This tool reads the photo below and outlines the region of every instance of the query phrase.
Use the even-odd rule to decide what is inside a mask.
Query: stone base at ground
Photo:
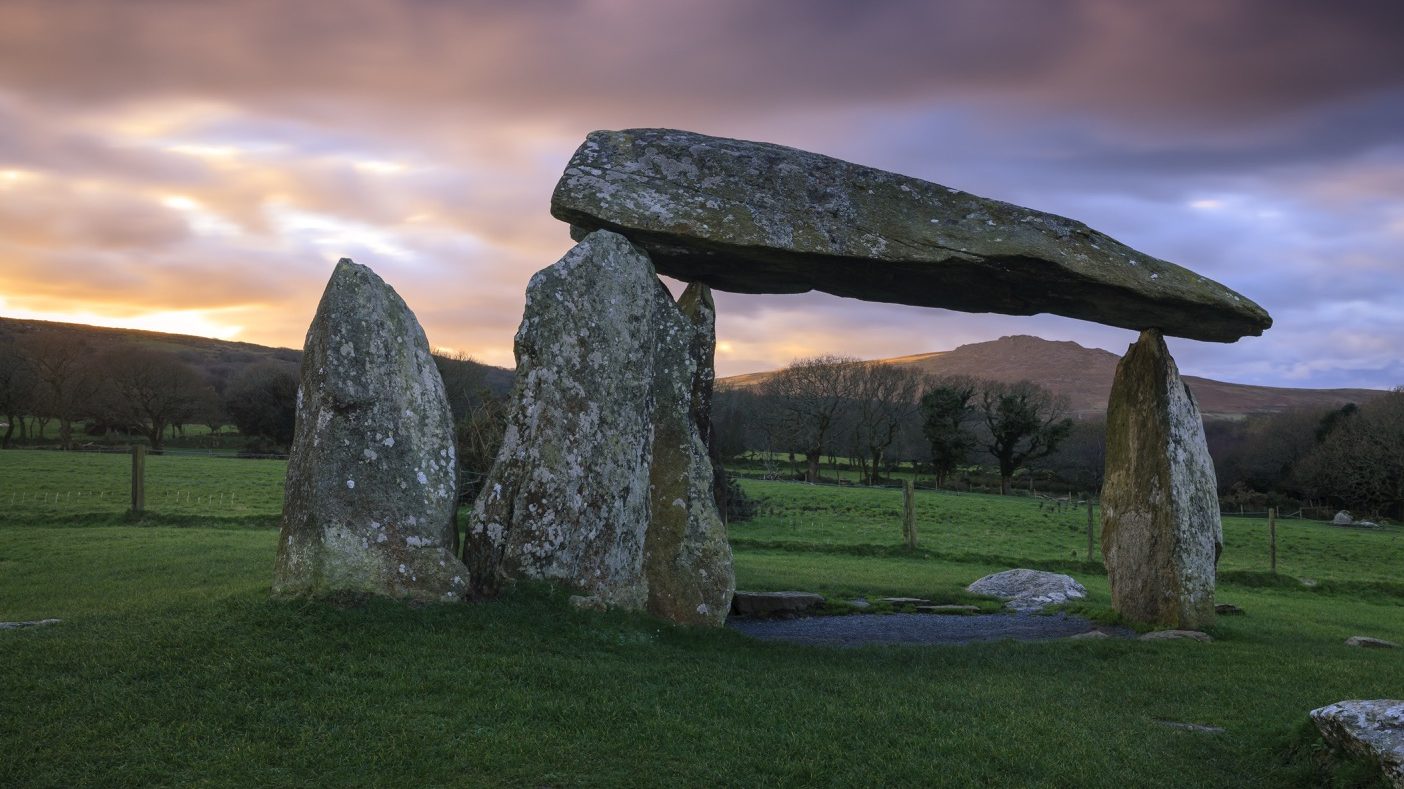
[[[1311,711],[1310,716],[1324,739],[1333,747],[1378,763],[1387,778],[1396,789],[1404,789],[1404,700],[1346,700]]]
[[[1222,541],[1215,472],[1205,441],[1202,421],[1195,400],[1183,381],[1159,331],[1146,330],[1118,364],[1108,407],[1106,472],[1102,495],[1102,546],[1115,611],[1132,621],[1192,630],[1214,622],[1215,569]]]
[[[1051,605],[1057,605],[1087,597],[1085,588],[1070,576],[1048,572],[1026,569],[1014,569],[986,576],[969,585],[966,590],[972,593],[995,597],[1006,601],[1005,608],[1016,611],[1036,611]]]

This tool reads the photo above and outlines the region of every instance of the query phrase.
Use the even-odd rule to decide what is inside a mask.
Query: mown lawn
[[[1342,639],[1360,633],[1404,642],[1404,595],[1394,591],[1400,572],[1398,532],[1367,533],[1306,526],[1301,567],[1320,581],[1316,587],[1264,579],[1245,556],[1241,580],[1222,583],[1220,597],[1245,608],[1245,616],[1220,618],[1214,644],[1119,641],[832,649],[755,642],[737,634],[673,628],[640,616],[573,612],[558,593],[527,587],[494,604],[410,608],[380,601],[335,605],[270,600],[267,594],[276,534],[266,523],[278,508],[281,463],[231,460],[185,465],[166,470],[172,486],[219,480],[232,490],[269,491],[241,517],[175,509],[129,525],[116,510],[15,509],[0,514],[0,620],[62,617],[62,625],[0,633],[0,786],[267,785],[754,785],[1311,786],[1323,781],[1305,711],[1343,698],[1398,697],[1404,686],[1404,654],[1346,648]],[[834,595],[915,594],[957,601],[969,580],[1010,565],[979,557],[1012,557],[1030,563],[1071,561],[1058,513],[1045,520],[1031,503],[948,496],[970,506],[962,528],[933,519],[921,535],[929,553],[903,554],[898,526],[846,497],[896,493],[792,486],[797,501],[827,504],[782,547],[778,523],[736,525],[738,582],[742,587],[818,589]],[[108,457],[0,452],[0,488],[121,480],[125,467]],[[1074,571],[1089,589],[1088,613],[1108,614],[1105,576]],[[1220,725],[1226,733],[1210,735],[1168,728],[1160,720]],[[775,487],[747,484],[754,496],[781,495]]]

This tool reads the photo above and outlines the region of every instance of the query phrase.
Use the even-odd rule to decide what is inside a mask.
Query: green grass
[[[928,491],[915,492],[920,550],[927,555],[954,560],[1009,566],[1020,561],[1042,567],[1100,572],[1100,511],[1094,512],[1094,566],[1086,566],[1087,516],[1085,508],[1061,507],[1025,497]],[[759,548],[901,555],[902,492],[896,489],[825,486],[745,480],[742,488],[761,505],[758,518],[731,526],[734,544]],[[1404,582],[1404,528],[1394,526],[1376,530],[1344,529],[1316,521],[1282,520],[1278,522],[1278,573],[1284,577],[1355,582]],[[1219,571],[1229,574],[1267,573],[1270,567],[1267,522],[1263,519],[1224,517],[1225,540]]]
[[[491,604],[413,608],[381,601],[342,605],[271,600],[267,593],[277,532],[257,526],[278,510],[281,463],[185,458],[164,471],[169,484],[217,483],[261,497],[243,522],[173,505],[157,519],[131,525],[101,508],[71,513],[38,505],[0,517],[0,620],[62,617],[60,626],[0,632],[0,786],[292,785],[750,785],[1311,786],[1324,780],[1304,724],[1306,710],[1340,699],[1397,696],[1404,678],[1400,652],[1347,649],[1343,638],[1360,633],[1404,642],[1404,597],[1362,585],[1399,579],[1398,541],[1386,534],[1301,527],[1302,566],[1341,585],[1271,584],[1252,574],[1221,584],[1219,598],[1243,606],[1246,616],[1220,618],[1213,644],[1117,641],[830,649],[755,642],[736,634],[670,627],[642,616],[573,611],[557,592],[528,587]],[[979,556],[1008,556],[1029,563],[1066,560],[1061,520],[1043,519],[1029,502],[930,494],[929,554],[902,554],[897,523],[885,521],[876,491],[747,484],[752,493],[807,505],[813,521],[786,537],[777,522],[735,526],[738,585],[755,589],[812,588],[835,596],[916,594],[955,603],[973,578],[1008,566]],[[12,484],[58,488],[84,480],[121,482],[123,457],[0,452],[0,491]],[[1093,613],[1110,605],[1104,575],[1080,571]],[[1223,726],[1226,734],[1206,735],[1165,728],[1157,719]],[[1230,521],[1230,550],[1255,551],[1247,529]],[[760,537],[789,547],[745,547]]]

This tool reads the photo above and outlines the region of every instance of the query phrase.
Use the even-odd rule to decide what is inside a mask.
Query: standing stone
[[[734,585],[731,552],[719,506],[717,487],[718,472],[703,436],[710,436],[710,402],[714,379],[715,311],[708,288],[693,284],[686,289],[676,310],[660,309],[660,334],[670,341],[659,343],[655,371],[654,443],[651,470],[651,520],[647,530],[645,567],[649,593],[648,612],[681,624],[721,624],[730,608]],[[684,337],[687,344],[680,348],[670,339],[676,335]]]
[[[1222,543],[1216,479],[1196,401],[1183,381],[1159,331],[1146,330],[1118,364],[1108,406],[1106,468],[1102,499],[1102,545],[1115,610],[1131,620],[1183,629],[1197,629],[1214,621],[1215,569]]]
[[[536,274],[529,283],[524,317],[516,338],[517,379],[503,444],[471,517],[464,553],[480,594],[493,594],[504,580],[537,579],[562,583],[582,596],[581,603],[650,611],[678,622],[721,624],[734,588],[728,547],[711,492],[713,472],[692,413],[698,365],[692,350],[697,330],[660,283],[648,258],[621,236],[603,231],[589,235],[556,264]]]
[[[716,379],[714,361],[716,343],[715,336],[716,309],[710,288],[704,284],[694,282],[687,286],[677,301],[680,310],[693,323],[694,333],[689,352],[697,367],[693,380],[692,398],[694,422],[707,450],[713,471],[713,494],[724,525],[727,519],[727,486],[720,449],[714,433],[714,428],[711,416],[713,391]]]
[[[421,326],[399,295],[368,268],[342,258],[331,277],[306,338],[297,397],[296,428],[287,471],[281,531],[273,586],[276,594],[317,595],[340,592],[370,593],[428,601],[461,599],[468,589],[468,573],[456,556],[457,467],[452,418],[444,389]]]

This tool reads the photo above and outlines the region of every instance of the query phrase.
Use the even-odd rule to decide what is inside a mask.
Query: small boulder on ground
[[[731,610],[735,615],[761,617],[795,615],[818,607],[824,604],[825,598],[819,594],[799,591],[763,592],[736,591],[732,599]]]
[[[1313,710],[1309,714],[1324,739],[1333,747],[1378,763],[1387,778],[1396,789],[1404,789],[1404,700],[1345,700]]]
[[[1366,636],[1353,636],[1344,640],[1347,646],[1364,648],[1383,649],[1398,648],[1398,644],[1390,641]]]
[[[1336,513],[1332,521],[1333,525],[1351,525],[1354,521],[1350,512],[1343,510]]]
[[[1149,632],[1141,635],[1138,640],[1152,641],[1159,640],[1191,640],[1208,643],[1214,640],[1210,635],[1201,631],[1193,630],[1172,629]]]
[[[1215,613],[1219,615],[1240,615],[1244,613],[1243,609],[1233,604],[1225,603],[1220,603],[1215,605]]]
[[[1057,605],[1087,597],[1085,588],[1070,576],[1050,572],[1027,569],[1014,569],[986,576],[969,585],[967,589],[970,593],[990,596],[1005,600],[1005,607],[1015,611],[1036,611],[1052,605]]]

